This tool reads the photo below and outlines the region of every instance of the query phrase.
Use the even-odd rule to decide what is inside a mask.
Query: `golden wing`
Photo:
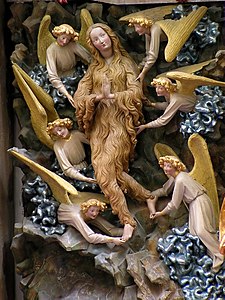
[[[13,64],[13,71],[19,87],[22,93],[30,111],[31,117],[31,122],[34,130],[38,138],[41,142],[47,146],[52,149],[53,147],[53,141],[49,136],[46,131],[47,125],[49,121],[52,121],[60,117],[59,116],[54,108],[53,99],[39,86],[16,64]],[[41,104],[44,103],[44,105]]]
[[[196,87],[204,85],[219,86],[225,87],[225,82],[218,81],[213,79],[188,73],[176,71],[166,72],[166,76],[170,79],[176,80],[179,93],[185,95],[192,95]]]
[[[82,9],[80,14],[81,22],[81,29],[79,35],[79,43],[84,47],[87,49],[88,49],[88,47],[86,41],[86,33],[88,28],[93,24],[93,20],[90,13],[87,9]]]
[[[76,189],[68,182],[53,172],[40,165],[17,151],[16,148],[13,148],[8,150],[8,152],[24,163],[28,166],[29,166],[32,171],[37,174],[40,175],[43,180],[44,181],[50,186],[52,193],[55,199],[61,203],[71,204],[72,203],[69,197],[71,196],[73,197],[78,195],[78,193]]]
[[[182,19],[176,20],[167,19],[165,20],[161,20],[156,22],[161,28],[164,31],[168,38],[168,42],[165,49],[165,59],[168,63],[174,60],[181,49],[182,47],[188,39],[195,28],[199,22],[205,14],[208,8],[204,6],[200,6],[197,10],[193,11],[187,16],[180,18]]]
[[[197,64],[189,65],[181,67],[174,69],[171,71],[170,72],[174,71],[173,72],[177,71],[180,72],[189,73],[191,74],[196,72],[202,70],[202,68],[209,65],[210,63],[215,62],[216,62],[217,59],[215,58]],[[165,72],[164,72],[157,75],[156,78],[162,77],[166,77],[166,75],[168,72],[169,71]]]
[[[45,65],[46,65],[46,53],[47,49],[55,40],[55,39],[49,30],[49,27],[51,23],[51,16],[49,15],[45,15],[42,20],[40,24],[38,35],[37,46],[37,53],[39,61],[40,64]]]
[[[157,21],[162,20],[164,17],[165,16],[172,13],[173,8],[177,7],[175,6],[177,5],[167,5],[169,6],[164,6],[148,9],[144,10],[129,14],[129,15],[121,17],[119,20],[119,21],[124,22],[130,22],[131,19],[145,19],[153,22],[154,23]]]
[[[178,156],[173,149],[169,146],[165,144],[160,143],[156,143],[154,147],[154,152],[158,160],[161,156],[167,156],[167,155],[171,156],[175,156],[175,157],[179,158]]]
[[[51,189],[54,198],[60,203],[72,204],[73,203],[81,203],[89,199],[94,198],[104,202],[109,203],[103,194],[94,193],[88,192],[78,192],[75,187],[74,187],[68,182],[53,172],[49,170],[37,163],[32,160],[23,154],[19,152],[20,150],[16,148],[7,149],[9,153],[14,156],[28,166],[33,172],[37,174],[48,184]]]
[[[212,164],[207,145],[204,139],[198,134],[194,133],[189,137],[188,141],[188,145],[191,152],[194,158],[194,165],[192,170],[190,173],[191,176],[203,186],[206,188],[208,195],[212,202],[214,210],[216,221],[218,227],[219,217],[219,205],[216,181]]]

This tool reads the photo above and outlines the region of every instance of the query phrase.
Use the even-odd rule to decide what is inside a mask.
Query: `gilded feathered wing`
[[[49,27],[51,23],[51,16],[49,15],[45,15],[42,20],[40,24],[38,35],[37,46],[37,53],[39,61],[40,64],[45,65],[46,65],[46,52],[48,47],[56,40],[51,33],[49,29]]]
[[[54,107],[53,99],[39,86],[30,78],[28,74],[21,69],[17,64],[13,64],[13,71],[18,85],[22,93],[30,111],[31,117],[31,122],[34,130],[38,138],[41,142],[47,146],[52,149],[53,147],[53,142],[47,133],[46,130],[48,122],[54,121],[55,119],[59,118],[58,114]]]
[[[89,11],[86,9],[82,9],[80,14],[81,24],[81,29],[79,35],[79,43],[88,50],[88,47],[86,41],[86,33],[88,28],[93,24],[93,20],[91,15]]]
[[[44,181],[48,184],[52,192],[54,198],[60,203],[70,204],[75,203],[81,203],[89,199],[94,198],[104,202],[109,203],[107,199],[105,198],[103,194],[94,193],[88,192],[80,192],[68,182],[53,172],[47,169],[34,161],[27,156],[22,153],[18,148],[12,148],[7,151],[25,164],[35,173],[39,175],[42,179]]]
[[[178,20],[173,20],[169,19],[158,21],[157,24],[159,24],[162,30],[164,31],[168,38],[168,42],[165,49],[165,59],[168,63],[174,60],[181,49],[190,36],[191,34],[207,11],[207,7],[203,6],[202,6],[197,9],[198,10],[194,10],[187,16],[185,16]]]
[[[176,81],[178,90],[179,93],[185,95],[192,95],[195,89],[199,86],[208,85],[225,87],[225,82],[218,81],[213,79],[184,72],[176,71],[171,71],[166,73],[166,77],[170,79],[172,79]]]
[[[169,6],[158,7],[154,8],[145,10],[130,14],[121,18],[120,17],[120,21],[125,22],[130,22],[131,19],[135,20],[136,18],[141,19],[148,21],[152,21],[152,23],[158,24],[163,31],[167,36],[168,40],[165,50],[165,59],[168,63],[174,60],[181,49],[190,36],[193,31],[207,11],[207,7],[203,6],[199,7],[198,9],[193,11],[187,16],[183,17],[180,20],[162,19],[167,15],[171,13],[173,8],[177,6],[171,5]]]
[[[210,63],[215,62],[216,62],[216,58],[199,63],[190,65],[189,65],[177,68],[174,69],[169,72],[181,72],[188,73],[192,74],[201,70],[205,67],[209,65]],[[167,75],[168,71],[166,72],[164,72],[157,75],[156,78],[163,77],[167,77]]]
[[[189,174],[198,182],[205,187],[213,205],[216,221],[218,226],[219,218],[219,204],[217,190],[215,177],[213,168],[207,145],[204,139],[198,134],[194,133],[189,137],[188,142],[188,146],[193,156],[194,160],[194,165],[192,169]],[[171,155],[178,157],[177,155],[171,147],[167,145],[158,143],[156,144],[154,149],[156,157],[159,158],[160,156]]]
[[[214,209],[215,217],[218,226],[219,220],[219,203],[217,189],[215,176],[212,163],[208,149],[207,144],[203,138],[199,134],[195,133],[189,137],[188,141],[188,145],[191,152],[194,158],[194,165],[192,170],[190,174],[193,178],[206,188],[208,194],[212,202]]]
[[[174,156],[178,158],[179,158],[175,151],[169,146],[165,144],[161,143],[156,143],[154,147],[154,152],[158,160],[161,156],[167,156],[165,155]]]

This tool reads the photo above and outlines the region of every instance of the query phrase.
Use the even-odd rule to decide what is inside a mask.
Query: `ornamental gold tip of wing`
[[[193,11],[187,16],[181,18],[181,19],[177,20],[173,20],[169,19],[158,21],[157,24],[159,24],[162,30],[164,31],[168,38],[168,42],[165,49],[165,60],[168,62],[172,62],[176,57],[179,52],[199,22],[205,14],[208,8],[204,6],[200,6],[197,10]]]

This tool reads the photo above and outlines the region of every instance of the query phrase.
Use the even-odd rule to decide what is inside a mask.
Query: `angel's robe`
[[[87,167],[87,162],[85,160],[86,155],[83,143],[88,144],[90,143],[83,133],[77,130],[72,130],[71,133],[70,137],[68,139],[64,139],[60,138],[54,142],[54,144],[53,148],[60,166],[62,170],[65,175],[71,178],[76,178],[79,171],[80,170],[86,167]]]
[[[61,80],[61,77],[67,76],[72,74],[76,65],[78,60],[82,60],[86,63],[90,63],[91,57],[88,51],[82,46],[78,42],[74,42],[70,41],[67,45],[63,46],[58,45],[57,42],[52,43],[48,48],[46,54],[46,65],[49,79],[53,86],[58,89],[60,93],[66,95],[67,91]]]
[[[156,61],[159,55],[160,43],[167,40],[167,38],[165,34],[162,30],[158,24],[153,24],[150,29],[150,35],[146,34],[145,35],[145,42],[146,56],[140,65],[147,71],[149,71]]]
[[[73,227],[77,229],[85,239],[87,241],[90,243],[96,244],[101,243],[108,243],[112,242],[112,237],[98,233],[95,233],[88,225],[84,220],[80,207],[81,206],[76,204],[70,205],[64,204],[60,204],[58,211],[58,218],[59,222],[64,223]]]
[[[156,109],[165,110],[163,114],[158,118],[155,120],[148,123],[148,128],[155,128],[164,126],[170,122],[171,120],[175,115],[177,111],[186,112],[191,112],[194,108],[197,100],[195,94],[189,95],[185,95],[178,93],[170,93],[170,98],[168,102],[161,102],[155,103],[155,107]]]
[[[164,196],[168,196],[169,193],[173,191],[171,201],[167,205],[165,209],[169,213],[174,210],[178,209],[182,201],[184,202],[189,211],[189,230],[192,235],[197,235],[206,247],[210,256],[213,260],[213,268],[217,269],[216,268],[223,264],[224,257],[219,251],[219,241],[217,236],[216,223],[213,206],[211,201],[206,192],[205,188],[191,177],[187,172],[180,172],[175,178],[171,177],[163,186],[163,187],[152,192],[153,195],[159,197]]]

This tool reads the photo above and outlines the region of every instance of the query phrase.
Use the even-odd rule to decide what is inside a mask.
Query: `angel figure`
[[[207,11],[207,7],[203,6],[192,12],[186,17],[176,20],[167,19],[163,20],[163,16],[170,14],[175,6],[171,5],[170,6],[158,7],[141,11],[136,12],[120,18],[120,21],[129,23],[128,26],[134,26],[135,31],[141,36],[144,35],[145,39],[146,56],[139,66],[141,71],[137,78],[142,82],[143,82],[145,76],[155,63],[158,57],[159,53],[160,43],[163,41],[168,41],[167,45],[165,49],[165,60],[169,62],[173,61],[185,43],[188,39],[190,35],[204,15]]]
[[[73,97],[68,92],[62,82],[60,77],[71,75],[79,59],[82,59],[86,64],[90,63],[91,57],[87,50],[77,42],[79,35],[70,25],[66,24],[62,24],[53,28],[52,34],[56,37],[56,41],[51,44],[47,49],[46,56],[46,65],[49,79],[53,86],[58,89],[60,93],[66,96],[72,106],[74,106]]]
[[[154,78],[151,83],[156,89],[157,96],[163,96],[167,100],[163,102],[151,103],[151,106],[155,108],[160,110],[164,110],[164,113],[158,118],[146,124],[141,125],[137,127],[137,134],[147,128],[155,128],[164,126],[169,123],[178,111],[185,112],[190,112],[194,110],[197,101],[197,97],[194,91],[197,86],[204,85],[225,86],[225,82],[218,81],[202,76],[191,74],[186,72],[176,71],[172,71],[165,74],[165,76]],[[175,80],[176,82],[175,84],[170,80]],[[192,70],[195,70],[194,64]]]
[[[59,222],[72,226],[77,229],[86,240],[90,243],[98,244],[99,243],[113,243],[117,245],[120,245],[124,243],[121,236],[123,229],[116,227],[107,221],[106,219],[99,215],[100,212],[105,210],[107,206],[102,195],[84,192],[79,192],[68,182],[53,172],[40,165],[32,160],[26,155],[24,155],[24,150],[13,147],[15,148],[8,149],[8,152],[27,165],[32,171],[40,176],[49,186],[52,192],[53,197],[60,203],[60,205],[57,213]],[[87,223],[90,223],[109,235],[107,235],[96,233],[89,227]]]
[[[134,150],[136,143],[136,132],[135,127],[140,124],[142,117],[142,91],[141,84],[135,80],[137,73],[137,68],[127,53],[122,47],[118,38],[114,32],[106,24],[96,23],[89,28],[87,32],[87,42],[93,57],[92,61],[85,75],[79,83],[74,96],[76,109],[76,117],[80,130],[84,131],[90,141],[91,151],[91,159],[95,174],[96,180],[104,194],[109,200],[114,214],[118,214],[120,221],[124,226],[123,240],[127,240],[131,237],[136,226],[136,222],[128,209],[125,194],[129,194],[135,199],[146,201],[151,201],[151,192],[144,188],[128,174],[129,159],[133,157]]]
[[[83,168],[87,167],[87,162],[85,160],[85,149],[82,143],[89,144],[89,142],[83,133],[77,130],[71,130],[73,123],[72,119],[67,118],[62,119],[57,119],[53,122],[49,122],[46,130],[47,132],[54,142],[53,147],[55,153],[60,166],[66,176],[73,178],[77,180],[84,181],[91,183],[96,183],[96,180],[92,178],[89,178],[81,174],[80,172]]]
[[[215,190],[216,185],[210,158],[205,141],[197,134],[193,134],[189,139],[189,147],[195,157],[195,164],[193,169],[189,174],[186,167],[177,156],[165,155],[158,158],[159,164],[169,178],[162,188],[160,188],[152,192],[155,198],[151,203],[151,207],[149,206],[151,219],[155,219],[168,214],[172,211],[177,210],[182,202],[183,201],[189,212],[189,230],[192,235],[197,235],[206,247],[210,256],[213,260],[212,270],[217,273],[224,261],[224,257],[219,251],[219,241],[217,236],[218,218],[218,198],[215,202],[215,197],[217,193],[216,188]],[[155,204],[160,196],[167,196],[172,192],[171,200],[162,211],[156,211]]]
[[[64,204],[60,204],[58,211],[58,218],[59,222],[64,223],[73,227],[77,229],[85,239],[90,243],[96,244],[103,243],[113,243],[117,245],[121,245],[125,242],[121,237],[117,237],[104,235],[100,233],[96,233],[87,225],[95,220],[95,221],[99,218],[99,213],[104,211],[106,208],[106,204],[96,199],[90,199],[80,204],[81,205],[76,204],[70,205]],[[102,229],[107,222],[108,228],[113,227],[110,223],[105,220],[106,219],[101,218],[101,219],[94,223],[98,228],[98,223]],[[119,228],[117,228],[117,229],[119,233]]]

